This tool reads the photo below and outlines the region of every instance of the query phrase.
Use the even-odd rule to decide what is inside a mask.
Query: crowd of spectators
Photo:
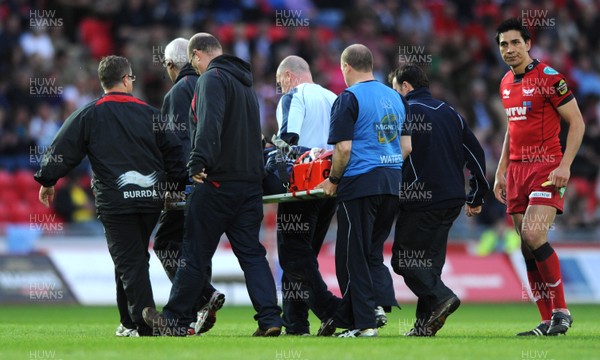
[[[568,190],[567,216],[562,217],[563,226],[594,228],[598,220],[600,149],[600,17],[598,1],[589,0],[521,1],[484,0],[468,1],[427,0],[421,1],[367,0],[59,0],[54,1],[0,0],[0,169],[11,171],[22,168],[37,168],[31,156],[47,148],[57,130],[71,112],[102,94],[97,75],[97,63],[104,55],[117,54],[129,58],[136,78],[133,94],[158,108],[171,85],[162,65],[165,45],[175,37],[188,37],[199,31],[211,32],[220,40],[226,50],[252,63],[255,89],[259,97],[263,132],[268,139],[276,131],[275,108],[280,95],[275,80],[276,65],[288,54],[300,55],[310,63],[315,81],[339,94],[345,87],[340,70],[339,55],[351,43],[363,43],[373,51],[378,79],[385,83],[386,75],[403,62],[414,62],[424,67],[430,77],[433,96],[445,100],[464,115],[485,149],[492,180],[506,127],[506,119],[498,93],[498,85],[507,68],[501,60],[494,39],[495,28],[501,20],[510,17],[522,17],[530,24],[533,37],[532,57],[547,62],[566,76],[576,96],[587,127],[584,142],[572,168],[572,185]]]

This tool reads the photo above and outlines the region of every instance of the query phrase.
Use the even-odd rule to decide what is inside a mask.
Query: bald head
[[[361,44],[353,44],[344,49],[341,56],[341,68],[344,79],[347,86],[351,86],[356,83],[359,82],[374,80],[373,71],[373,57],[371,51],[365,46]]]
[[[277,70],[277,73],[282,73],[286,70],[298,75],[303,74],[310,73],[310,68],[308,63],[302,58],[298,56],[292,55],[285,58],[280,64]]]
[[[189,41],[187,49],[190,62],[198,74],[205,72],[211,60],[222,54],[222,47],[218,40],[212,35],[208,33],[196,33]]]
[[[372,72],[373,68],[373,57],[371,51],[365,46],[361,44],[354,44],[347,47],[343,52],[341,56],[341,62],[349,65],[355,70],[359,72]]]
[[[298,56],[292,55],[285,58],[280,64],[276,73],[276,80],[281,88],[283,93],[286,93],[297,86],[303,83],[313,83],[309,65],[304,59]]]
[[[188,45],[188,40],[183,38],[177,38],[168,44],[165,49],[165,63],[172,63],[177,69],[181,69],[188,61],[187,49]]]
[[[217,39],[212,35],[208,33],[197,33],[190,38],[187,49],[189,58],[191,59],[193,55],[193,50],[197,50],[202,51],[208,54],[216,53],[218,55],[222,54],[222,49],[221,45]]]

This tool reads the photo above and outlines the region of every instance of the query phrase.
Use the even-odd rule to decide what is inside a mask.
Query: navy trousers
[[[335,257],[336,263],[336,273],[342,295],[342,300],[339,308],[334,318],[334,325],[339,328],[354,329],[376,328],[376,323],[374,310],[376,306],[390,307],[397,306],[391,275],[388,269],[383,262],[383,245],[389,234],[394,221],[398,205],[398,197],[391,195],[378,195],[365,197],[339,203],[337,212],[338,228]]]
[[[295,334],[310,333],[310,325],[308,319],[309,308],[322,321],[326,320],[335,314],[340,300],[329,291],[319,271],[319,266],[317,258],[336,208],[335,199],[315,199],[315,200],[284,203],[279,204],[277,218],[277,232],[279,261],[283,270],[282,279],[283,318],[286,332]]]
[[[184,232],[185,215],[183,210],[173,210],[163,211],[159,217],[157,230],[155,236],[153,249],[171,282],[173,282],[178,267],[185,264],[181,259],[181,249],[183,240]],[[209,301],[215,289],[210,282],[212,275],[211,268],[209,265],[208,275],[209,282],[204,291],[200,302],[196,307],[196,312]]]
[[[442,269],[444,265],[449,231],[454,221],[459,215],[461,207],[453,207],[455,208],[426,211],[400,211],[396,225],[391,265],[395,273],[402,275],[407,286],[418,298],[416,313],[416,325],[423,325],[431,315],[432,310],[455,293],[444,284],[441,278]]]
[[[183,209],[179,210],[175,210],[163,211],[159,217],[157,230],[155,236],[153,250],[160,261],[168,277],[172,281],[178,268],[184,232],[184,226],[185,218]]]
[[[263,216],[262,195],[262,187],[261,183],[239,182],[225,182],[219,183],[207,182],[202,184],[195,185],[188,198],[186,209],[185,230],[181,257],[182,263],[174,278],[169,300],[163,310],[163,314],[169,322],[168,326],[182,329],[195,319],[194,307],[200,300],[209,282],[208,274],[212,259],[222,235],[226,234],[243,271],[249,295],[256,312],[255,318],[261,329],[282,325],[281,309],[277,304],[276,290],[273,276],[266,258],[266,250],[259,241],[259,232]],[[176,332],[184,336],[184,330]]]

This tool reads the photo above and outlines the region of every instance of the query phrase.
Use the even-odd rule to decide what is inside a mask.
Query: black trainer
[[[310,333],[308,332],[295,332],[289,331],[286,329],[285,331],[281,332],[281,335],[288,336],[310,336]]]
[[[188,328],[186,325],[185,327],[177,325],[177,320],[173,319],[169,319],[165,318],[163,314],[159,312],[153,307],[147,307],[143,309],[142,314],[144,321],[152,330],[151,335],[154,336],[188,336]]]
[[[336,330],[336,328],[334,324],[334,320],[335,319],[331,318],[322,322],[322,323],[317,333],[317,336],[333,336]]]
[[[375,315],[376,323],[377,329],[386,325],[388,321],[386,314],[382,306],[377,306],[375,309]]]
[[[547,336],[551,336],[564,335],[568,330],[571,326],[573,322],[572,316],[559,311],[553,313],[551,320],[551,323],[549,327],[547,332]]]
[[[211,296],[208,302],[198,311],[196,324],[194,328],[195,334],[199,335],[208,331],[213,327],[216,322],[216,315],[217,311],[221,309],[225,301],[225,295],[217,290],[215,290]]]
[[[517,336],[546,336],[548,331],[549,325],[548,325],[544,323],[540,323],[537,327],[531,330],[523,332],[518,333]]]
[[[274,326],[276,327],[271,327],[267,329],[261,329],[260,327],[254,332],[252,336],[257,337],[278,337],[281,333],[281,327],[280,327]]]
[[[460,306],[460,302],[459,298],[455,295],[454,295],[444,301],[433,310],[431,315],[423,327],[431,332],[430,336],[434,336],[444,325],[446,320],[449,315],[456,311],[456,309]]]

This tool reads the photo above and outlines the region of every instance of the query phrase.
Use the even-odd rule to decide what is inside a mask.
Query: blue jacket
[[[408,93],[406,99],[409,105],[409,116],[406,127],[412,131],[412,151],[403,168],[403,182],[401,187],[400,202],[401,209],[422,211],[433,210],[462,206],[466,202],[472,206],[477,206],[483,204],[483,198],[490,188],[485,175],[485,157],[482,147],[461,116],[449,105],[432,97],[428,88],[419,88]],[[465,184],[464,169],[465,165],[470,171],[469,186],[471,190],[465,195]]]

